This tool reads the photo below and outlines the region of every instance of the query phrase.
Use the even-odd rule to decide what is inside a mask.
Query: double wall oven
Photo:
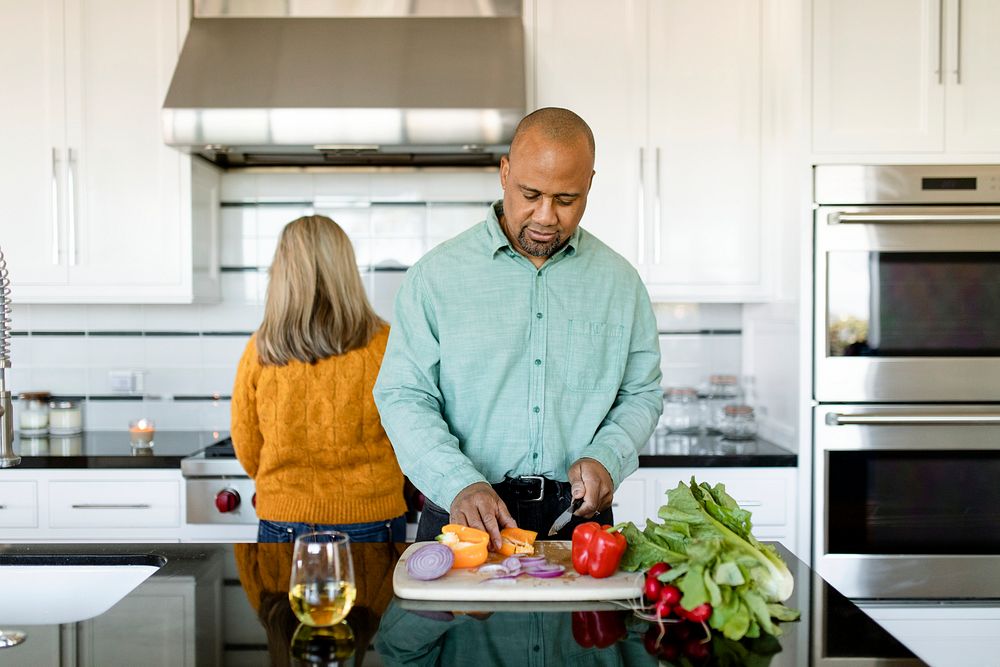
[[[848,597],[877,599],[1000,598],[1000,166],[870,166],[832,165],[815,167],[814,346],[814,564],[823,576]]]

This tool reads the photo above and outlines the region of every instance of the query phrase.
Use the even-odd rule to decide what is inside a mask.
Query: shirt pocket
[[[617,389],[621,382],[623,363],[624,326],[612,323],[571,319],[568,323],[568,353],[565,382],[569,389],[584,392],[605,392]]]

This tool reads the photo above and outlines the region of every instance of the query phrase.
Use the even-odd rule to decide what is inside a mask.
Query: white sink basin
[[[0,626],[48,625],[78,622],[101,615],[166,563],[165,559],[151,555],[125,556],[0,555]]]

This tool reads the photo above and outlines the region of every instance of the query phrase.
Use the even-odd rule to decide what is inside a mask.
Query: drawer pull
[[[149,504],[104,504],[94,503],[92,504],[87,503],[83,504],[74,504],[70,506],[74,509],[150,509],[153,507]]]
[[[763,503],[760,501],[746,501],[736,500],[737,504],[741,507],[760,507]]]
[[[8,509],[6,505],[0,505],[0,510]]]

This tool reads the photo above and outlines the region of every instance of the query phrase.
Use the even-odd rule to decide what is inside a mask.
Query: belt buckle
[[[521,476],[516,479],[521,480],[537,480],[539,484],[539,493],[537,498],[525,499],[519,499],[520,502],[539,502],[543,500],[545,495],[545,479],[543,476],[535,475],[530,475],[528,476]]]

